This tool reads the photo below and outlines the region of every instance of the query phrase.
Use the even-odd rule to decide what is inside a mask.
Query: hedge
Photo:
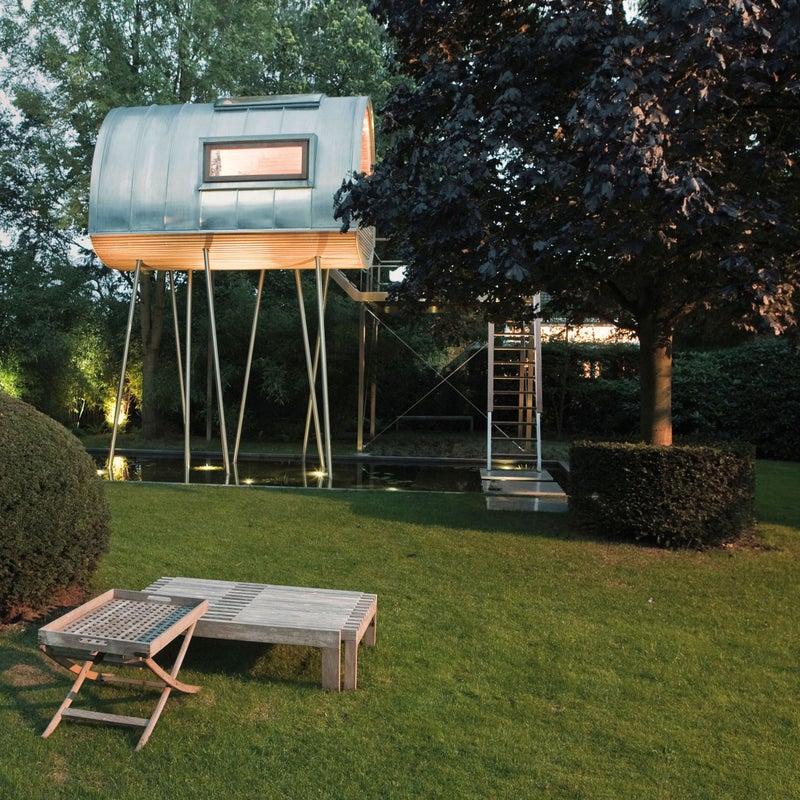
[[[570,485],[569,506],[573,521],[581,530],[615,539],[644,540],[664,547],[711,546],[734,541],[751,530],[754,524],[755,475],[753,449],[747,446],[711,446],[675,445],[668,447],[641,444],[576,442],[570,450]]]
[[[734,347],[709,351],[679,351],[675,353],[673,369],[673,429],[676,437],[683,440],[720,441],[747,441],[755,446],[759,457],[800,461],[800,350],[795,343],[785,338],[769,337]],[[543,425],[546,434],[560,439],[586,437],[612,439],[627,439],[639,435],[638,347],[630,344],[598,344],[552,342],[543,344],[543,371],[544,393]]]

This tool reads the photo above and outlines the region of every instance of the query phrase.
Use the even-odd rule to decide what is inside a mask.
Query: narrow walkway
[[[533,470],[497,469],[481,469],[481,480],[488,510],[515,510],[553,512],[566,512],[568,507],[567,495],[547,470],[537,471]]]

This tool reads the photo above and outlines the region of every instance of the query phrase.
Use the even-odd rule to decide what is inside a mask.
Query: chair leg
[[[55,729],[59,724],[65,711],[69,708],[87,677],[93,665],[98,653],[94,651],[89,659],[83,665],[78,674],[78,676],[71,689],[45,730],[42,734],[42,738],[47,738]]]
[[[196,621],[184,633],[182,645],[170,672],[169,680],[163,689],[155,708],[135,748],[135,752],[139,752],[146,744],[161,715],[173,686],[180,689],[185,688],[188,692],[198,691],[199,687],[190,686],[177,681],[176,677],[181,667],[196,625]],[[148,666],[157,674],[160,670],[152,669],[157,666],[151,659],[147,659]]]
[[[135,750],[140,751],[147,742],[158,721],[172,689],[190,694],[199,691],[200,687],[183,683],[176,678],[184,660],[196,623],[195,621],[184,633],[181,647],[169,673],[155,662],[153,658],[142,658],[139,662],[141,666],[145,666],[159,678],[158,682],[152,681],[133,680],[120,676],[94,672],[92,668],[99,655],[99,651],[93,652],[80,668],[69,659],[44,650],[51,658],[77,675],[74,684],[42,735],[43,739],[48,737],[59,724],[64,717],[115,725],[144,728]],[[112,714],[103,714],[90,711],[69,709],[83,684],[87,679],[146,686],[161,689],[161,694],[149,719]]]

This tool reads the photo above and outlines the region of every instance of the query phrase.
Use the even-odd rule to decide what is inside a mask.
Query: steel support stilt
[[[333,479],[329,395],[328,389],[327,356],[324,318],[325,314],[325,300],[327,292],[327,280],[323,291],[321,263],[320,256],[315,256],[315,266],[317,290],[318,322],[318,344],[320,352],[321,372],[323,403],[323,420],[328,479],[328,488],[332,488]]]
[[[180,336],[177,307],[175,276],[174,270],[169,272],[170,282],[170,288],[173,317],[174,331],[176,346],[176,352],[179,386],[181,397],[182,412],[184,423],[186,422],[186,399],[184,389],[184,380],[181,350]]]
[[[191,457],[190,406],[191,370],[191,338],[192,304],[193,271],[189,270],[187,274],[186,334],[185,378],[183,383],[185,392],[183,400],[184,414],[184,484],[189,484]]]
[[[312,383],[316,387],[319,370],[320,348],[320,339],[318,335],[315,345],[312,366],[313,379]],[[310,395],[308,404],[304,432],[304,441],[307,441],[310,433],[310,428],[313,416],[313,410],[312,401]],[[324,292],[325,292],[323,303],[326,308],[327,294],[328,282],[326,281]],[[317,425],[316,431],[319,442],[319,425]]]
[[[228,447],[222,388],[220,364],[215,315],[212,278],[210,266],[208,249],[204,247],[203,251],[207,290],[210,328],[212,337],[212,343],[214,360],[218,407],[220,422],[220,430],[221,444],[226,477],[230,477],[231,471]]]
[[[365,390],[365,369],[366,347],[366,312],[363,303],[359,303],[358,354],[358,389],[357,412],[357,453],[363,453],[364,428],[365,400],[364,394]]]
[[[141,259],[137,261],[134,276],[129,312],[127,322],[122,364],[117,396],[115,406],[111,440],[108,459],[108,478],[113,481],[113,468],[114,454],[118,430],[125,376],[132,330],[135,306],[142,263]]]
[[[300,270],[295,270],[295,274],[304,347],[310,391],[310,399],[312,406],[312,410],[321,469],[327,472],[328,468],[325,459],[325,454],[323,450],[316,390],[315,375],[312,360],[309,336],[300,274]],[[309,431],[307,430],[304,438],[302,455],[304,462],[307,452]]]
[[[233,462],[234,471],[236,471],[242,431],[245,408],[248,391],[252,363],[257,332],[257,328],[265,274],[265,270],[261,269],[260,273],[252,325],[241,401],[238,420],[234,447]]]

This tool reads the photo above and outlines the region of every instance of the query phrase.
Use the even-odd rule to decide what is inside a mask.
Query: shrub
[[[673,418],[675,434],[683,436],[700,436],[749,441],[756,445],[758,456],[773,459],[800,460],[800,393],[796,390],[800,382],[800,351],[795,344],[784,337],[760,339],[737,347],[719,351],[687,353],[675,359],[673,394]]]
[[[576,524],[582,529],[614,538],[648,540],[665,547],[716,545],[736,540],[754,525],[754,454],[751,447],[734,445],[721,447],[678,445],[667,447],[634,444],[581,442],[573,445],[570,455],[570,511]]]
[[[93,463],[76,438],[60,425],[20,400],[0,393],[0,618],[8,618],[23,608],[37,609],[48,605],[59,591],[73,587],[85,588],[109,542],[109,508]]]

